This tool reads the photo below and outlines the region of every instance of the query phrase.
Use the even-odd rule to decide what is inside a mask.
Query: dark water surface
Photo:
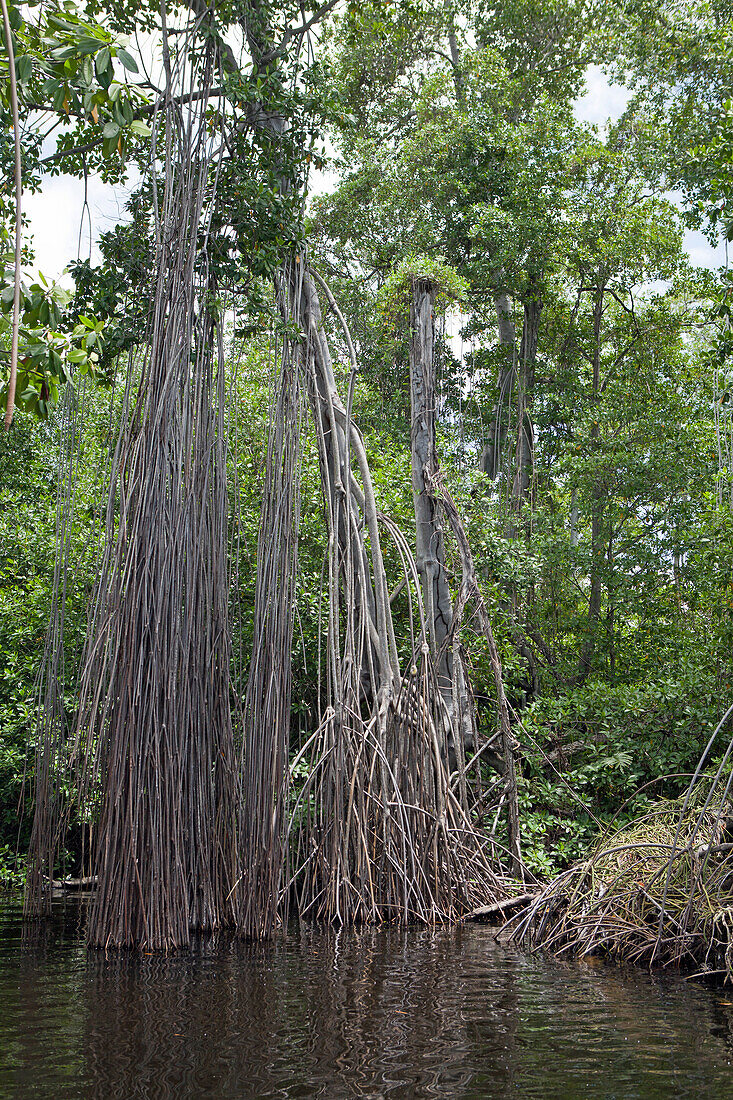
[[[733,996],[666,976],[661,978],[599,966],[560,964],[496,946],[489,928],[473,925],[430,931],[386,929],[341,932],[295,927],[275,944],[253,946],[225,940],[203,942],[190,954],[165,957],[87,953],[75,908],[60,909],[53,923],[24,929],[17,906],[0,906],[0,1096],[4,1098],[139,1098],[182,1100],[193,1098],[433,1098],[682,1098],[733,1098]]]

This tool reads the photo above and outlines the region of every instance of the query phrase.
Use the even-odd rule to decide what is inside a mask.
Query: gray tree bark
[[[442,483],[436,444],[434,326],[435,289],[429,279],[417,279],[413,286],[410,311],[411,329],[410,351],[412,474],[413,497],[416,521],[416,561],[422,582],[424,605],[439,684],[454,731],[455,747],[459,753],[464,744],[475,744],[474,718],[462,660],[456,644],[466,601],[473,600],[479,624],[487,639],[497,692],[506,796],[510,856],[514,873],[520,875],[522,870],[514,745],[500,659],[486,608],[478,585],[472,555],[457,508]],[[462,582],[455,612],[452,601],[445,564],[444,517],[448,520],[457,542],[461,565]]]
[[[512,499],[516,513],[520,511],[523,503],[530,495],[532,486],[534,458],[534,432],[532,418],[532,410],[535,382],[535,372],[540,320],[542,305],[536,280],[530,280],[530,294],[524,302],[522,338],[517,366],[517,422],[515,466],[512,490]]]
[[[589,605],[586,635],[581,652],[577,679],[582,682],[590,674],[595,654],[602,600],[602,586],[601,565],[603,552],[605,499],[605,491],[601,476],[597,476],[591,491],[591,555]],[[592,384],[594,405],[599,402],[601,393],[600,372],[601,342],[601,331],[603,310],[604,288],[600,286],[595,293],[593,320],[593,333]],[[595,444],[601,436],[597,417],[591,428],[591,439]]]
[[[439,687],[453,731],[453,750],[458,753],[476,743],[473,711],[460,653],[454,653],[450,635],[453,618],[453,608],[446,567],[442,507],[429,488],[439,468],[436,444],[435,392],[435,324],[434,320],[435,288],[429,279],[419,279],[414,282],[410,307],[411,342],[410,346],[411,424],[412,483],[416,528],[416,563],[421,580],[430,645],[435,664]]]
[[[505,356],[499,375],[499,393],[496,406],[493,411],[489,437],[484,445],[480,462],[481,469],[493,480],[498,476],[506,450],[508,423],[516,377],[516,339],[510,300],[506,294],[500,294],[495,300],[499,342]]]
[[[506,294],[498,295],[495,301],[499,341],[505,357],[499,376],[499,395],[493,411],[489,437],[484,446],[480,463],[481,469],[493,479],[497,477],[508,457],[507,445],[512,409],[516,403],[516,427],[514,471],[512,477],[511,497],[515,508],[519,508],[531,490],[534,453],[534,436],[531,417],[531,410],[535,381],[535,369],[542,304],[536,279],[531,279],[528,293],[523,306],[523,318],[521,342],[518,350],[510,300]]]

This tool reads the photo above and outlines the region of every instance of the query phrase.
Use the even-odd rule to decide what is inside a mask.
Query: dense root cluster
[[[54,701],[59,667],[63,660],[63,597],[67,577],[60,574],[45,673],[47,688],[39,739],[35,820],[30,849],[26,909],[33,915],[48,908],[54,866],[73,816],[85,823],[90,869],[99,879],[87,929],[90,944],[168,949],[188,945],[192,928],[210,930],[228,921],[236,852],[234,739],[230,700],[228,501],[226,482],[224,355],[220,324],[209,307],[217,292],[202,242],[210,228],[220,152],[207,124],[208,97],[218,66],[213,45],[199,52],[193,66],[185,49],[172,57],[165,38],[164,65],[168,93],[153,115],[154,141],[164,155],[160,176],[151,168],[155,201],[155,269],[151,274],[150,326],[145,350],[130,358],[117,438],[111,449],[97,576],[81,663],[80,696],[73,724]],[[188,103],[185,118],[174,108],[172,91],[199,84],[202,94]]]
[[[53,656],[46,669],[49,688],[41,737],[27,909],[33,915],[47,909],[57,856],[74,811],[91,837],[88,871],[98,882],[87,928],[91,945],[168,949],[188,946],[191,932],[231,924],[247,938],[269,937],[294,897],[298,912],[334,922],[448,920],[506,897],[506,887],[495,872],[492,846],[472,825],[462,745],[472,717],[457,635],[466,600],[478,598],[470,556],[462,552],[464,586],[455,619],[443,575],[445,631],[436,637],[425,552],[416,558],[403,534],[380,513],[363,440],[351,416],[357,363],[352,342],[329,290],[296,254],[281,268],[278,291],[283,333],[282,355],[273,390],[259,542],[252,653],[241,730],[232,714],[224,342],[207,244],[215,216],[222,147],[207,120],[207,100],[220,60],[212,43],[201,53],[180,43],[175,53],[163,34],[167,90],[152,121],[165,158],[162,179],[154,179],[156,253],[150,329],[141,367],[131,359],[119,431],[109,472],[99,568],[81,667],[81,696],[74,726],[67,728],[57,706],[56,673],[63,650],[62,612],[52,626]],[[324,597],[326,619],[318,726],[307,745],[308,777],[288,822],[291,668],[300,501],[300,428],[307,413],[317,442],[327,539]],[[384,527],[397,544],[412,633],[397,645],[381,539]],[[340,323],[352,370],[347,400],[339,393],[317,287]],[[426,455],[435,453],[431,353],[423,355]],[[438,537],[439,494],[423,477],[426,546]],[[429,287],[424,293],[424,324],[434,323]],[[446,569],[441,554],[430,556],[433,569]],[[457,760],[457,781],[448,773],[452,756]]]
[[[329,708],[314,743],[307,778],[299,791],[293,823],[293,886],[300,913],[337,922],[419,921],[427,923],[458,919],[478,907],[506,896],[508,886],[496,872],[491,847],[473,826],[445,767],[445,746],[433,707],[438,694],[426,651],[401,682],[397,696],[366,720],[356,707]]]
[[[494,871],[493,852],[471,823],[466,797],[465,761],[459,752],[459,783],[451,781],[448,768],[451,747],[462,742],[460,707],[450,710],[440,688],[418,566],[408,542],[396,526],[379,513],[363,440],[351,416],[351,394],[344,403],[335,378],[315,277],[289,274],[284,299],[303,335],[297,358],[318,446],[328,542],[324,575],[323,717],[301,756],[307,774],[290,816],[289,877],[283,888],[284,900],[293,898],[298,913],[337,922],[449,920],[505,896],[505,886]],[[403,669],[399,660],[382,545],[383,529],[395,542],[403,570],[401,585],[411,603],[410,659]],[[272,803],[270,754],[260,761],[263,732],[258,727],[243,763],[244,781],[263,796],[250,802],[250,812],[260,817]],[[278,456],[270,455],[265,499],[284,501],[282,470],[294,477],[296,465],[285,438]],[[285,618],[288,591],[278,584],[259,590],[255,621]],[[293,552],[289,529],[269,526],[261,531],[260,554],[264,561]],[[272,926],[271,913],[263,893],[258,926],[256,898],[251,901],[249,935],[264,935]],[[254,663],[247,696],[265,698],[272,689],[267,668]],[[280,873],[282,844],[274,835],[270,851],[260,849],[260,859],[272,866],[271,883]],[[457,692],[461,665],[456,660],[447,693]],[[352,384],[357,361],[346,326],[342,331],[352,362]],[[341,323],[338,307],[323,282],[320,288]],[[247,853],[242,853],[245,874],[238,892],[248,880]],[[290,416],[297,418],[297,402],[291,397]],[[281,820],[279,800],[270,820]],[[287,723],[279,727],[286,747]],[[290,675],[279,662],[280,675]]]
[[[589,859],[575,865],[552,881],[520,916],[512,935],[534,947],[581,957],[599,952],[617,960],[638,964],[683,966],[704,973],[718,973],[733,981],[733,828],[727,785],[701,781],[679,800],[659,802],[632,824],[604,838]]]

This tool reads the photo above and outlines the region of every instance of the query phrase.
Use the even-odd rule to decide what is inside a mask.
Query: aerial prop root
[[[445,709],[430,654],[416,562],[406,539],[393,522],[379,513],[364,441],[351,416],[356,356],[347,326],[322,278],[306,276],[296,314],[299,331],[306,333],[305,382],[318,445],[328,537],[328,607],[324,717],[311,743],[309,772],[294,801],[290,822],[291,867],[286,883],[296,897],[298,912],[341,923],[389,920],[450,920],[504,897],[509,887],[492,864],[486,839],[474,829],[461,789],[457,795],[448,773]],[[405,673],[400,668],[379,525],[394,536],[404,575],[396,589],[408,594],[411,655]],[[340,396],[322,317],[316,283],[324,293],[342,329],[352,369],[347,403]]]

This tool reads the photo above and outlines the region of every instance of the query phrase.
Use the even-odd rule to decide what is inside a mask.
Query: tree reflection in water
[[[560,1097],[733,1097],[730,1012],[725,993],[687,984],[678,978],[543,960],[497,946],[490,929],[471,925],[439,930],[382,928],[343,931],[294,925],[270,944],[243,944],[225,936],[200,940],[191,953],[165,956],[86,952],[76,917],[22,930],[18,912],[6,909],[0,923],[0,1096],[50,1096],[164,1100],[256,1098],[425,1098]]]

